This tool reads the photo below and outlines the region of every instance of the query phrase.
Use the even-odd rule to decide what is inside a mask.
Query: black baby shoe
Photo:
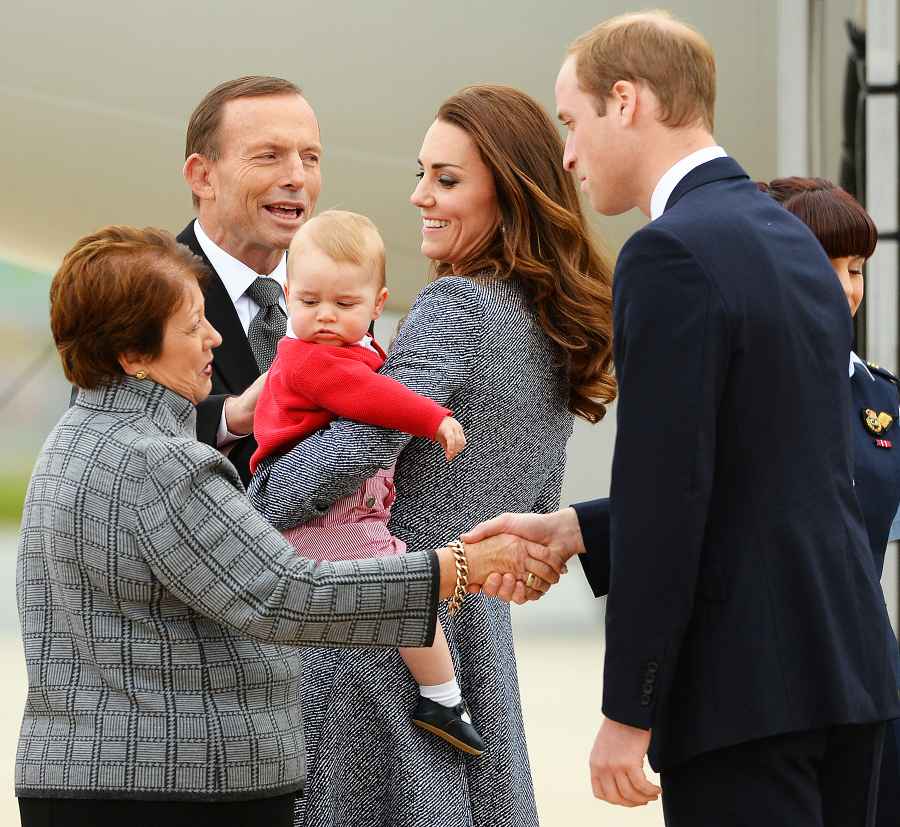
[[[471,755],[478,756],[485,750],[485,745],[480,735],[473,725],[461,716],[469,712],[464,701],[453,707],[447,707],[420,695],[413,717],[414,724],[438,736],[457,748]]]

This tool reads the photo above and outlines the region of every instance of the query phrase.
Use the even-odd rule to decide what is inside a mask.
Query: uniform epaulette
[[[872,372],[893,383],[900,385],[900,379],[888,370],[872,362],[866,362],[867,366]]]

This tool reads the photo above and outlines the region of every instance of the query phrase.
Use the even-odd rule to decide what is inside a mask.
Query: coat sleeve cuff
[[[430,557],[432,573],[432,584],[430,601],[429,606],[429,623],[426,640],[423,645],[430,648],[433,645],[436,632],[437,617],[438,613],[440,578],[440,565],[438,555],[436,551],[432,550],[427,552]]]
[[[211,395],[197,405],[197,420],[196,424],[197,440],[213,447],[218,447],[218,434],[223,415],[224,405],[227,395]]]
[[[631,653],[624,659],[615,658],[607,651],[604,667],[603,694],[602,710],[605,717],[622,724],[641,729],[652,730],[655,711],[658,704],[660,692],[664,692],[662,668],[662,658],[656,655],[638,656]]]
[[[610,521],[609,498],[604,498],[572,505],[577,515],[586,552],[579,555],[583,571],[596,598],[605,595],[609,592],[610,568]]]

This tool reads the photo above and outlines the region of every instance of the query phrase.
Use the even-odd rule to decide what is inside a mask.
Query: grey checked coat
[[[251,481],[250,498],[278,528],[310,519],[356,488],[378,468],[397,462],[395,477],[397,496],[389,528],[412,548],[437,548],[477,523],[505,511],[549,511],[558,507],[567,441],[573,428],[559,356],[538,324],[518,281],[443,277],[421,291],[393,345],[383,371],[452,410],[466,430],[467,448],[450,464],[437,444],[391,431],[342,420],[304,440],[289,454],[264,466]],[[538,824],[520,706],[509,607],[500,601],[472,594],[453,621],[442,615],[463,693],[488,747],[484,755],[473,760],[410,723],[418,688],[396,652],[308,649],[301,653],[306,673],[302,697],[310,763],[306,794],[298,803],[298,823],[310,827],[521,827]]]
[[[190,402],[157,384],[128,378],[104,388],[82,392],[49,436],[38,459],[27,494],[18,551],[17,596],[28,674],[28,694],[17,754],[15,781],[17,796],[117,798],[227,801],[279,795],[302,788],[305,766],[298,644],[375,646],[422,645],[432,640],[437,606],[436,559],[432,552],[319,566],[303,559],[250,507],[233,466],[215,450],[194,440],[195,412]]]

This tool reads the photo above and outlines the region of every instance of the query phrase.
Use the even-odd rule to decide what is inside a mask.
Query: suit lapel
[[[711,182],[721,180],[739,178],[750,178],[737,162],[730,157],[721,157],[706,162],[691,170],[676,186],[666,203],[665,210],[672,208],[687,192]]]
[[[186,246],[206,264],[210,271],[210,277],[205,293],[206,317],[222,336],[223,342],[214,352],[213,369],[220,379],[223,391],[240,395],[259,375],[259,370],[242,325],[227,290],[197,240],[192,221],[178,236],[177,240]]]

